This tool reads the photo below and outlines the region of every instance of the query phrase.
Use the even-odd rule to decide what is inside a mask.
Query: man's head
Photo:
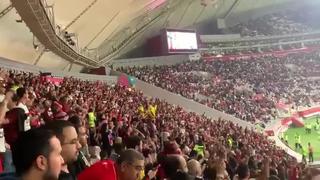
[[[74,126],[76,130],[77,134],[78,132],[79,141],[82,147],[89,145],[87,143],[88,134],[87,136],[87,131],[86,127],[82,125],[82,123],[80,119],[77,115],[75,115],[70,118],[69,117],[69,122],[71,122]]]
[[[127,141],[126,142],[126,146],[128,149],[131,148],[136,150],[140,152],[142,152],[143,143],[142,142],[141,138],[138,136],[135,135],[133,136],[128,137]]]
[[[237,169],[237,173],[239,178],[239,180],[244,180],[249,179],[250,175],[250,171],[249,170],[248,165],[244,164],[240,164]]]
[[[188,172],[188,170],[186,162],[184,158],[180,155],[168,155],[165,159],[162,165],[164,168],[165,173],[168,178],[172,178],[175,174],[177,171]]]
[[[138,179],[141,172],[142,171],[144,170],[144,159],[143,155],[139,152],[133,149],[128,149],[120,153],[120,156],[117,161],[117,172],[120,179],[121,180],[134,180]]]
[[[62,152],[61,154],[64,160],[67,164],[71,163],[77,160],[78,152],[79,154],[79,149],[81,148],[81,144],[79,142],[78,136],[76,130],[73,125],[73,124],[67,121],[57,120],[56,121],[48,122],[45,126],[45,128],[53,131],[60,141],[61,143],[62,148]]]
[[[68,103],[69,99],[68,96],[63,96],[60,100],[60,102],[64,103]]]
[[[85,126],[82,126],[78,127],[78,133],[79,141],[82,147],[86,146],[87,144],[88,146],[87,139],[88,137],[87,132]]]
[[[64,163],[61,153],[62,149],[59,141],[55,135],[51,131],[40,128],[37,128],[21,133],[13,146],[12,151],[13,162],[15,166],[17,174],[22,177],[27,176],[33,177],[35,179],[39,179],[56,180],[58,179],[62,164]]]
[[[76,127],[76,129],[82,125],[82,123],[79,116],[77,115],[72,115],[74,116],[69,116],[71,117],[67,120],[70,122]]]
[[[17,105],[18,101],[19,100],[17,95],[15,94],[14,93],[12,90],[11,90],[6,93],[12,93],[12,95],[8,102],[7,107],[8,109],[12,109],[13,108]]]
[[[202,175],[201,169],[201,165],[200,164],[197,160],[193,159],[189,161],[188,161],[187,165],[188,169],[188,173],[193,176],[197,177]]]
[[[114,130],[113,129],[115,126],[113,121],[109,121],[108,123],[108,127],[110,130]]]
[[[50,108],[52,103],[51,102],[50,100],[45,100],[44,103],[45,108]]]
[[[19,100],[24,102],[25,103],[28,99],[28,93],[26,89],[22,87],[21,87],[17,89],[16,92],[17,96],[19,99]]]

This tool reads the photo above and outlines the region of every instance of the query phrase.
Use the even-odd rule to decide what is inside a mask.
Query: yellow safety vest
[[[19,86],[18,85],[14,85],[13,87],[12,85],[11,91],[12,89],[15,93],[17,91],[15,90],[19,89]]]
[[[306,148],[302,147],[302,154],[305,156],[307,156],[307,152]]]
[[[195,150],[199,156],[200,155],[204,156],[204,147],[205,146],[196,144],[194,148],[194,152]]]
[[[231,148],[233,144],[233,140],[230,138],[228,138],[228,143]]]
[[[88,115],[88,120],[90,129],[91,128],[95,127],[96,117],[94,113],[95,112],[89,112]]]

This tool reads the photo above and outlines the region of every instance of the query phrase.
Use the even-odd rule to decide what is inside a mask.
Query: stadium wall
[[[156,65],[154,66],[167,65],[172,65],[184,62],[189,60],[189,56],[187,55],[170,55],[172,56],[167,56],[149,57],[139,58],[123,59],[113,60],[111,63],[114,69],[115,68],[124,67],[143,66],[151,66]]]

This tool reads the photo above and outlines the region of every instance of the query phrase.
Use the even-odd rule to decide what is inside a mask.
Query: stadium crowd
[[[297,16],[301,16],[302,12],[292,11],[289,11],[285,12],[269,14],[268,14],[259,18],[254,19],[250,20],[246,23],[240,23],[233,27],[228,30],[235,33],[239,33],[243,36],[260,36],[283,35],[301,33],[309,32],[313,29],[312,28],[304,24],[303,25],[303,21],[297,21],[297,19],[302,19]]]
[[[250,178],[265,179],[290,179],[307,178],[315,174],[314,169],[306,168],[276,146],[263,135],[228,121],[218,118],[214,120],[185,111],[180,107],[172,105],[158,99],[144,97],[142,93],[130,88],[121,87],[117,85],[112,86],[99,82],[92,82],[71,78],[64,78],[62,83],[58,85],[44,80],[42,76],[24,72],[8,71],[1,70],[1,92],[0,120],[4,133],[4,138],[1,147],[1,170],[0,179],[80,179],[117,179],[121,180],[154,179],[246,179]]]
[[[253,123],[258,122],[267,122],[276,117],[276,108],[279,102],[289,104],[294,107],[305,106],[309,106],[314,103],[319,103],[320,99],[319,94],[320,83],[318,80],[320,73],[319,68],[320,64],[318,51],[310,54],[298,54],[282,57],[272,57],[252,58],[245,60],[234,60],[226,61],[222,60],[204,61],[193,61],[171,66],[166,65],[155,67],[150,66],[121,68],[119,70],[135,76],[142,80],[202,103],[221,111],[234,115],[239,118]]]

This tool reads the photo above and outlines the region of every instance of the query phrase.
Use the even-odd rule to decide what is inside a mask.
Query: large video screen
[[[195,31],[179,31],[167,30],[166,32],[166,36],[168,51],[170,53],[186,53],[190,52],[190,53],[194,52],[198,50],[197,36]]]

